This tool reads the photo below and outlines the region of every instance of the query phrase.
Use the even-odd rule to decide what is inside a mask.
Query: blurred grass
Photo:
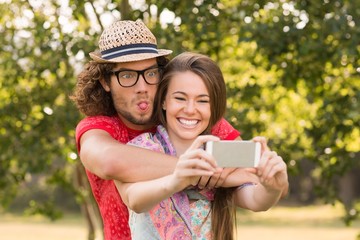
[[[338,205],[334,206],[328,205],[317,205],[319,206],[291,207],[277,206],[265,212],[254,213],[249,211],[239,210],[237,216],[237,233],[238,239],[242,239],[261,240],[265,239],[284,240],[302,240],[306,239],[313,240],[356,240],[359,233],[360,235],[360,221],[353,222],[351,226],[347,227],[342,220],[343,214],[343,209]]]
[[[273,240],[302,240],[306,239],[313,240],[355,240],[360,231],[360,221],[354,222],[351,227],[346,227],[341,219],[343,213],[341,208],[337,206],[323,205],[318,206],[296,207],[277,206],[265,212],[254,213],[249,211],[239,210],[237,216],[237,239],[241,240],[245,239],[258,240],[262,239]],[[29,217],[6,213],[0,214],[0,229],[1,235],[0,239],[5,240],[58,240],[62,239],[81,240],[87,240],[85,220],[79,215],[69,214],[64,214],[64,218],[54,222],[48,220],[41,216],[35,216]]]
[[[1,240],[87,240],[87,230],[86,226],[85,221],[81,215],[68,214],[64,214],[64,217],[61,219],[53,222],[49,220],[42,216],[22,216],[15,214],[6,213],[0,215],[0,224]]]

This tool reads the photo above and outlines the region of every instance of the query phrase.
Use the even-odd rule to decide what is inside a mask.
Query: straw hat
[[[100,51],[94,51],[89,54],[94,61],[101,63],[116,63],[137,61],[154,58],[171,54],[172,50],[161,49],[157,49],[157,42],[155,37],[152,33],[141,20],[131,21],[128,20],[124,21],[118,21],[114,23],[108,28],[104,30],[100,37],[99,44]]]

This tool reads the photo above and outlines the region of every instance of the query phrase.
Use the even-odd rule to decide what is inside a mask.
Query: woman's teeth
[[[192,126],[197,124],[198,122],[198,120],[193,120],[179,119],[179,122],[187,126]]]

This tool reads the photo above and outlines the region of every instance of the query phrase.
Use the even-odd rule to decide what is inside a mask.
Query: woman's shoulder
[[[139,135],[128,142],[129,145],[131,145],[144,148],[147,149],[158,152],[164,152],[164,150],[160,142],[155,138],[153,133],[147,132]]]

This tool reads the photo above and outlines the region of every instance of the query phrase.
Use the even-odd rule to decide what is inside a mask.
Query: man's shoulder
[[[216,136],[220,138],[222,140],[233,140],[240,136],[240,132],[235,129],[227,120],[223,118],[215,124],[211,130],[211,134]]]
[[[81,125],[89,125],[104,124],[121,125],[122,123],[118,118],[117,116],[112,116],[98,115],[96,116],[88,116],[84,118],[79,122],[78,126]]]
[[[125,125],[121,122],[119,118],[115,116],[106,116],[100,115],[98,116],[90,116],[86,117],[79,122],[76,128],[78,132],[78,130],[86,128],[87,129],[98,129],[96,128],[102,129],[111,128],[111,129],[119,127],[125,127]]]
[[[76,128],[76,134],[78,139],[83,133],[84,133],[90,130],[99,129],[99,130],[103,130],[107,132],[114,138],[122,142],[127,142],[128,140],[128,129],[117,116],[88,116],[81,120],[78,124]]]

